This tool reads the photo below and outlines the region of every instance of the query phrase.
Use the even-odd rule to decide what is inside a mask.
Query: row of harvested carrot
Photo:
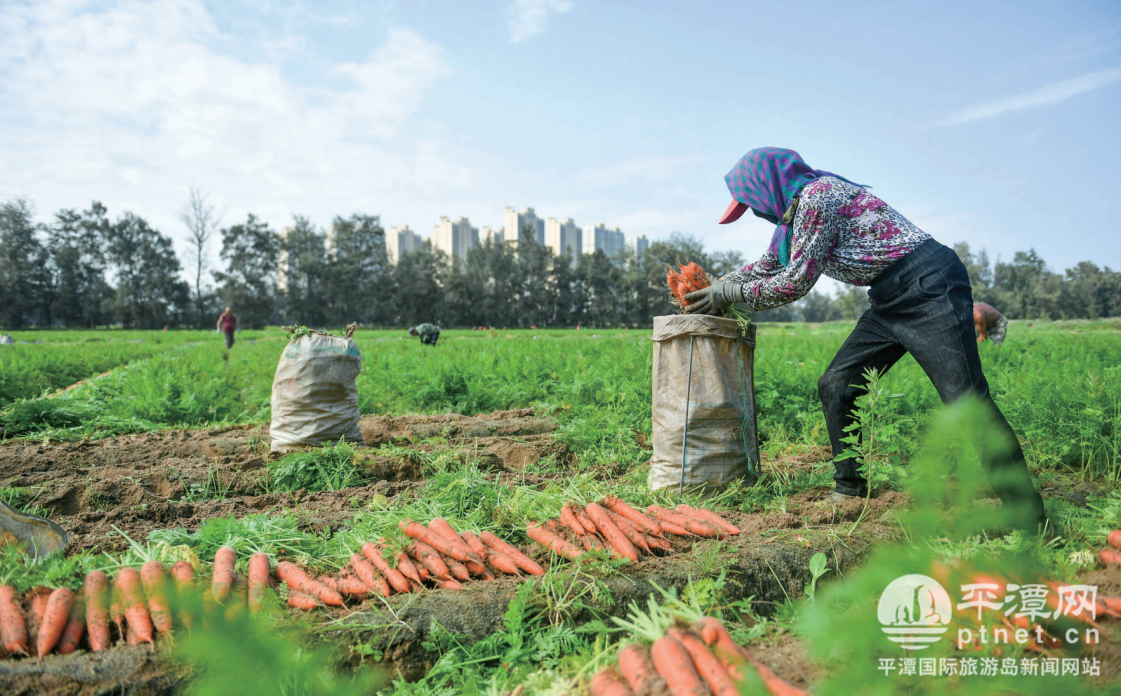
[[[590,683],[590,696],[628,696],[640,694],[668,693],[674,696],[738,696],[748,673],[754,667],[760,680],[772,696],[806,696],[806,692],[789,684],[756,660],[742,647],[735,643],[719,620],[709,617],[690,627],[672,627],[649,648],[636,643],[627,645],[620,651],[617,669],[613,666],[595,674]]]
[[[570,560],[576,560],[586,551],[607,549],[614,557],[637,561],[640,554],[671,553],[672,547],[665,534],[711,538],[720,538],[741,533],[738,528],[710,511],[680,504],[674,512],[655,505],[648,506],[645,515],[615,496],[608,496],[600,503],[591,503],[584,507],[571,503],[564,505],[558,520],[548,520],[541,524],[530,524],[527,531],[529,537],[543,546]]]

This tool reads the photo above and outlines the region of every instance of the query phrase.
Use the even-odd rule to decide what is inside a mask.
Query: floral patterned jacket
[[[758,261],[726,275],[721,280],[743,284],[744,302],[754,311],[762,311],[794,301],[807,294],[822,274],[852,285],[867,286],[886,268],[931,237],[867,190],[834,177],[822,177],[805,186],[801,193],[794,221],[790,264],[784,268],[770,250]]]

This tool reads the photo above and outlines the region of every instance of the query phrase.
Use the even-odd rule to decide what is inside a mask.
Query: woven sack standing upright
[[[353,442],[363,442],[358,423],[359,413],[356,379],[361,369],[361,353],[351,337],[354,329],[349,326],[346,336],[342,337],[316,332],[293,339],[285,348],[279,361],[272,388],[271,451],[284,452],[308,446],[315,446],[344,439]]]
[[[648,484],[652,491],[670,487],[675,493],[689,491],[714,492],[736,479],[752,484],[760,470],[753,382],[753,362],[756,328],[750,324],[745,333],[735,320],[703,315],[673,315],[655,317],[653,334],[652,455]]]

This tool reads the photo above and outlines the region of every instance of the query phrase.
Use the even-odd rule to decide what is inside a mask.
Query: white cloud
[[[0,47],[0,199],[26,194],[45,216],[62,207],[86,207],[92,198],[104,201],[114,216],[130,208],[179,241],[184,234],[178,216],[192,184],[209,193],[229,225],[253,211],[276,226],[285,224],[298,211],[323,224],[333,215],[361,211],[403,214],[418,207],[409,202],[425,198],[406,174],[419,159],[426,168],[439,144],[413,137],[414,125],[428,95],[451,71],[442,48],[406,30],[394,29],[362,60],[325,66],[337,89],[299,83],[283,72],[280,61],[262,58],[252,49],[235,56],[225,49],[241,37],[223,36],[201,0],[162,0],[158,2],[122,2],[107,8],[69,1],[0,6],[0,35],[18,37]],[[426,173],[425,190],[459,181],[466,177],[457,161]]]
[[[1121,80],[1121,66],[1109,69],[1093,72],[1071,79],[1052,83],[1031,91],[978,106],[959,111],[943,121],[941,125],[957,125],[997,117],[1008,112],[1060,103],[1078,95],[1105,87]]]
[[[544,32],[546,21],[553,15],[565,14],[572,9],[573,3],[568,0],[513,0],[509,8],[510,18],[509,23],[511,43],[518,43]]]

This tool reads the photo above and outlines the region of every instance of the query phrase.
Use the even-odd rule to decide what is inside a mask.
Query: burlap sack
[[[653,455],[647,484],[653,491],[671,486],[676,490],[716,489],[738,478],[753,483],[759,469],[757,427],[753,388],[753,356],[755,344],[755,326],[751,325],[743,337],[736,321],[712,316],[675,315],[654,317],[652,420]]]
[[[287,345],[279,361],[272,389],[271,449],[275,452],[284,452],[306,446],[316,446],[329,442],[337,442],[342,438],[354,442],[363,442],[358,424],[359,414],[356,380],[361,368],[361,354],[353,339],[316,333],[297,338]]]

